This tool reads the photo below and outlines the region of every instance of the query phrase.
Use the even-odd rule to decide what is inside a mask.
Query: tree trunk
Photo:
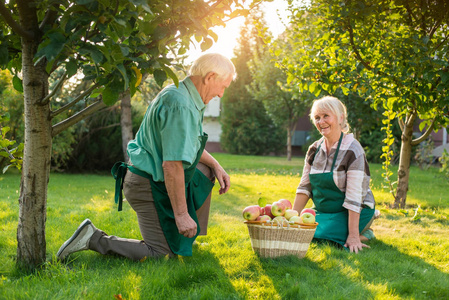
[[[292,155],[292,131],[290,129],[290,125],[287,131],[287,160],[290,161],[291,161]]]
[[[19,203],[19,215],[17,235],[17,267],[32,269],[46,261],[46,245],[45,232],[47,189],[49,179],[51,156],[51,121],[49,104],[44,104],[40,102],[48,93],[48,76],[45,71],[46,59],[34,66],[33,58],[39,44],[35,41],[22,39],[22,45],[23,49],[22,56],[23,91],[24,97],[25,139]]]
[[[292,157],[292,143],[293,135],[295,131],[297,123],[297,119],[293,118],[294,119],[290,119],[288,127],[287,136],[287,160],[290,161],[291,161]]]
[[[131,108],[131,98],[129,90],[122,94],[121,105],[121,121],[122,145],[122,149],[124,157],[124,161],[127,162],[129,158],[127,154],[127,145],[129,141],[133,139],[132,121]]]
[[[394,208],[404,208],[406,204],[406,200],[408,189],[409,179],[410,163],[411,161],[413,125],[416,118],[416,114],[412,114],[408,119],[403,129],[401,139],[401,145],[399,165],[398,174],[398,183],[397,187],[395,200],[394,204]]]

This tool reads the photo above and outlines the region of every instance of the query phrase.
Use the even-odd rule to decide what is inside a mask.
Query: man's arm
[[[184,170],[181,161],[164,161],[162,165],[164,173],[165,183],[170,201],[174,212],[175,221],[178,228],[179,233],[189,238],[194,237],[197,232],[197,226],[194,220],[189,216],[185,194],[185,185]]]
[[[214,174],[220,185],[220,187],[219,194],[223,194],[227,192],[229,190],[230,186],[230,177],[214,157],[209,154],[206,150],[204,150],[200,159],[200,162],[210,167],[212,170]]]

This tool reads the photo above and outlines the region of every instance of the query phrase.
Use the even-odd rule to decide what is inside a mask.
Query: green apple
[[[285,212],[284,217],[288,220],[290,220],[292,216],[297,216],[299,215],[298,211],[291,209],[287,209]]]
[[[306,212],[302,214],[301,217],[304,224],[314,224],[315,222],[315,217],[312,213]]]
[[[268,223],[272,220],[270,216],[266,215],[261,215],[263,216],[259,216],[258,220],[262,222],[263,223]]]
[[[273,219],[273,223],[276,224],[281,224],[281,225],[286,221],[288,220],[283,216],[277,216]]]
[[[303,219],[299,216],[293,216],[289,219],[289,223],[294,224],[294,223],[298,224],[299,223],[303,223],[302,220]]]

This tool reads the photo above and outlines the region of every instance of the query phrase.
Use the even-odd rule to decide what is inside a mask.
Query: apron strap
[[[333,171],[336,161],[339,151],[343,136],[343,131],[340,136],[340,137],[336,151],[334,157],[331,169],[331,172],[333,172]]]
[[[118,211],[122,211],[123,196],[122,192],[123,186],[123,182],[126,174],[127,168],[127,164],[123,162],[116,162],[111,170],[111,173],[116,181],[115,186],[115,203],[118,204]]]
[[[133,173],[148,179],[151,179],[151,175],[134,167],[123,162],[116,162],[112,168],[111,173],[116,181],[115,188],[115,197],[114,195],[115,202],[118,206],[118,211],[122,211],[123,195],[122,191],[123,189],[123,184],[127,170],[128,169]]]

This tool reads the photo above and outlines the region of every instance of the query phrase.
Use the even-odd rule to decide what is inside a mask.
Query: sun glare
[[[222,54],[231,59],[234,55],[234,50],[238,43],[238,39],[240,35],[240,30],[245,21],[244,17],[238,17],[227,22],[226,27],[216,27],[212,29],[217,35],[218,39],[216,43],[214,43],[212,47],[204,52],[205,53],[209,53],[213,52]],[[287,1],[283,0],[275,0],[271,2],[266,2],[262,4],[265,15],[265,19],[270,31],[275,37],[284,31],[286,22],[288,22],[288,18]],[[194,60],[203,53],[200,46],[196,41],[191,46],[189,56],[186,61],[190,62]]]

